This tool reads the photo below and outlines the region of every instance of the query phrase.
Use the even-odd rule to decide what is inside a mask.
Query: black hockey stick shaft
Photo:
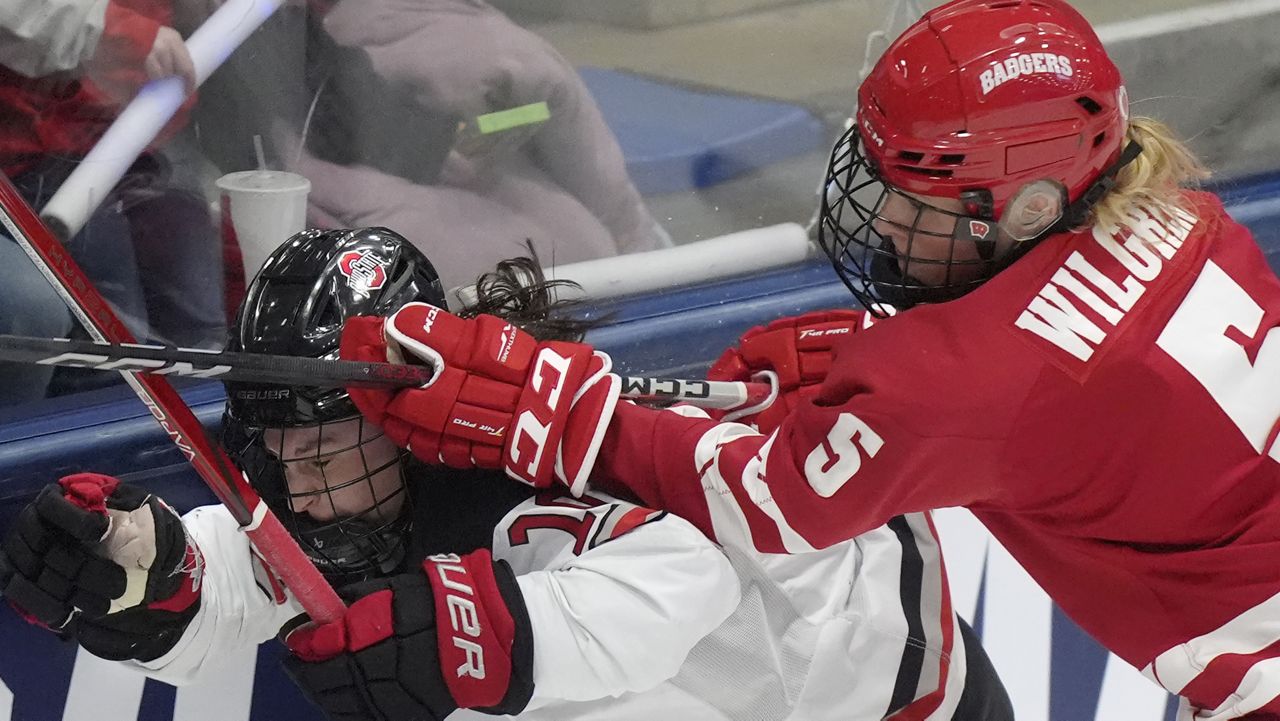
[[[130,343],[111,343],[41,338],[0,334],[0,360],[158,375],[293,385],[379,387],[407,387],[424,385],[431,380],[433,372],[430,366],[315,359],[302,357],[178,348]],[[622,377],[621,390],[624,397],[649,402],[684,402],[706,408],[737,408],[752,404],[766,397],[770,390],[768,384],[660,378]]]
[[[315,621],[328,622],[340,619],[346,611],[341,599],[223,451],[208,438],[196,417],[164,375],[142,375],[122,370],[122,375],[170,438],[240,525],[261,555]],[[131,343],[135,340],[61,244],[4,175],[0,173],[0,225],[19,244],[93,338],[99,342]]]
[[[193,349],[130,343],[101,343],[86,341],[40,338],[0,334],[0,360],[114,371],[129,371],[156,375],[296,385],[374,387],[423,385],[432,378],[431,368],[424,366],[318,359],[302,357]]]

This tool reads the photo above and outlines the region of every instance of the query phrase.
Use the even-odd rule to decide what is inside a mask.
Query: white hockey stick
[[[182,104],[186,94],[182,80],[176,76],[154,80],[146,84],[53,195],[41,211],[45,221],[59,237],[66,239],[76,234],[141,153],[156,137]],[[198,86],[217,69],[235,49],[279,8],[284,0],[227,0],[185,42],[192,59]]]

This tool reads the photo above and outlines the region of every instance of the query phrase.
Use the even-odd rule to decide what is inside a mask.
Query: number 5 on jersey
[[[882,437],[854,414],[845,412],[840,414],[825,440],[807,456],[804,466],[804,474],[810,485],[819,496],[828,498],[833,495],[861,469],[863,452],[869,458],[874,458],[884,445]]]
[[[1200,382],[1257,452],[1262,453],[1280,417],[1280,342],[1277,338],[1280,328],[1268,328],[1253,361],[1242,342],[1256,340],[1264,313],[1263,308],[1233,279],[1212,261],[1208,261],[1197,280],[1156,341],[1157,345]],[[1280,461],[1280,441],[1273,441],[1267,453],[1272,458]]]

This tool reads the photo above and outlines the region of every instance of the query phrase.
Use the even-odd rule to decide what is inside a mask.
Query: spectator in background
[[[66,337],[72,329],[72,318],[58,295],[27,258],[21,248],[0,232],[0,329],[3,333],[47,337]],[[54,370],[52,366],[16,363],[0,363],[0,408],[43,398]]]
[[[344,0],[325,13],[285,9],[204,86],[200,110],[202,147],[226,172],[253,168],[252,135],[270,139],[273,166],[295,171],[312,181],[309,224],[325,227],[384,225],[397,228],[433,258],[446,287],[469,283],[500,260],[525,251],[527,238],[541,257],[560,264],[664,247],[671,241],[648,212],[626,171],[621,150],[574,68],[547,43],[480,0]],[[476,116],[544,102],[550,115],[545,122],[480,137],[473,131]]]
[[[195,71],[180,34],[173,27],[173,0],[47,0],[0,5],[0,117],[0,166],[31,205],[42,207],[106,130],[124,106],[148,80],[177,74],[194,91]],[[66,242],[72,255],[137,334],[184,345],[220,347],[226,332],[218,274],[207,271],[218,266],[220,256],[205,200],[189,191],[171,186],[168,162],[154,150],[144,153],[102,202],[81,233]],[[1,264],[5,311],[0,325],[5,331],[64,336],[70,329],[69,318],[43,280],[32,281],[35,270],[25,261]],[[7,374],[0,402],[43,397],[49,371],[24,369],[16,376]],[[158,140],[170,139],[186,120],[182,110]],[[6,239],[0,258],[15,257],[16,247]]]
[[[340,45],[365,49],[379,75],[411,88],[420,104],[470,123],[479,115],[545,101],[551,118],[524,139],[518,131],[506,131],[515,138],[473,148],[458,145],[445,159],[438,184],[465,199],[461,206],[447,194],[422,207],[412,201],[429,201],[420,193],[382,195],[379,202],[357,205],[357,196],[341,189],[352,186],[357,168],[342,174],[312,173],[314,207],[352,225],[383,221],[383,212],[398,216],[384,221],[405,230],[437,259],[448,286],[471,281],[531,237],[541,256],[560,263],[659,248],[670,243],[645,208],[626,171],[620,147],[574,68],[548,43],[480,0],[423,0],[411,4],[389,0],[341,1],[324,19],[324,27]],[[458,247],[463,232],[487,238],[492,250]],[[507,213],[485,214],[486,205],[495,205]]]

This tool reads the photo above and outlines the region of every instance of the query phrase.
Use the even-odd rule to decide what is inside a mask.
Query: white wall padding
[[[669,248],[555,266],[545,269],[548,278],[574,281],[582,286],[582,295],[595,299],[650,292],[757,272],[801,262],[818,252],[801,225],[791,222],[747,230]],[[475,300],[475,286],[463,286],[452,291],[453,297],[465,306]]]

